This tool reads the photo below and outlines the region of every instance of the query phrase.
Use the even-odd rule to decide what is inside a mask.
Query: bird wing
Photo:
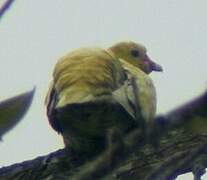
[[[56,107],[61,107],[67,105],[65,104],[81,103],[95,100],[103,95],[107,95],[109,94],[120,86],[120,82],[124,79],[123,70],[119,61],[118,61],[106,51],[98,48],[83,48],[75,51],[67,55],[60,59],[55,68],[53,76],[54,78],[53,85],[58,95]]]
[[[154,118],[156,110],[156,93],[155,88],[152,81],[150,77],[142,71],[132,65],[128,63],[124,60],[120,59],[120,61],[124,69],[127,76],[127,77],[123,85],[115,91],[113,92],[113,96],[116,101],[120,103],[128,112],[132,116],[136,119],[140,112],[142,116],[146,121],[148,121]]]
[[[47,112],[49,119],[51,124],[54,129],[59,129],[55,123],[54,116],[54,109],[63,107],[69,104],[79,104],[87,102],[98,101],[104,100],[105,101],[110,100],[112,92],[121,86],[124,80],[124,72],[120,62],[116,59],[108,52],[102,49],[98,48],[83,48],[74,51],[61,58],[56,65],[54,71],[53,76],[53,80],[51,84],[46,98]]]
[[[53,128],[59,131],[61,131],[56,122],[54,109],[63,107],[69,104],[78,104],[96,101],[107,101],[121,104],[124,108],[133,118],[137,118],[136,116],[141,113],[144,118],[148,120],[154,116],[156,105],[155,89],[151,80],[148,75],[123,60],[116,60],[112,54],[102,49],[96,48],[83,48],[75,51],[61,58],[56,65],[53,76],[53,81],[50,87],[46,100],[48,117]]]

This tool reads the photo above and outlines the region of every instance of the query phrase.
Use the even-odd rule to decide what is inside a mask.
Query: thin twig
[[[7,0],[0,8],[0,21],[1,19],[5,13],[11,6],[11,4],[16,0]]]

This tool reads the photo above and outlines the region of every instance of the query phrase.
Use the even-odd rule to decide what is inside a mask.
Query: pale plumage
[[[55,87],[58,92],[59,96],[59,101],[58,99],[57,107],[61,107],[67,104],[87,102],[99,97],[101,95],[105,95],[109,94],[120,86],[120,81],[123,81],[124,76],[122,68],[120,62],[113,58],[108,52],[98,48],[87,48],[83,49],[79,49],[69,54],[64,57],[58,62],[54,71],[54,81]]]
[[[105,131],[112,126],[118,126],[122,132],[130,131],[136,124],[136,113],[141,114],[145,121],[147,122],[153,119],[156,109],[156,95],[154,86],[151,79],[147,74],[153,70],[158,71],[163,70],[160,66],[150,60],[146,54],[146,49],[141,45],[131,42],[124,42],[116,44],[107,50],[99,48],[84,48],[76,50],[66,55],[60,59],[56,65],[53,75],[53,81],[46,99],[49,120],[53,128],[62,134],[66,145],[70,145],[76,149],[80,147],[86,148],[95,142],[94,139],[105,136]],[[79,115],[83,112],[83,115]],[[91,139],[93,143],[90,143]]]

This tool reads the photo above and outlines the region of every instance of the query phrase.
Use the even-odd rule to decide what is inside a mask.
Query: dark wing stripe
[[[55,130],[59,133],[62,132],[62,129],[56,117],[57,112],[56,111],[55,107],[57,103],[57,93],[54,87],[53,87],[49,96],[49,101],[47,107],[47,114],[49,121],[50,124],[53,128]]]

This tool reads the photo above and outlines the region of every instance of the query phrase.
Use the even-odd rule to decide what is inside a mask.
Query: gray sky
[[[157,89],[158,103],[158,112],[163,113],[202,93],[207,88],[207,49],[207,38],[206,34],[207,30],[207,13],[206,9],[207,5],[207,1],[183,0],[179,1],[171,0],[158,0],[154,1],[146,0],[106,0],[102,1],[92,0],[88,1],[80,0],[58,0],[54,1],[48,0],[43,1],[39,0],[18,0],[7,13],[0,24],[0,80],[1,84],[0,93],[0,100],[31,89],[36,85],[37,89],[32,106],[29,112],[18,126],[4,137],[4,142],[0,144],[0,153],[1,155],[0,166],[8,165],[49,153],[63,147],[62,139],[50,128],[45,114],[44,99],[52,72],[54,66],[58,58],[73,49],[84,46],[97,46],[106,47],[118,41],[125,40],[132,40],[143,44],[147,47],[149,56],[155,61],[161,64],[164,69],[164,73],[154,73],[151,75]]]

